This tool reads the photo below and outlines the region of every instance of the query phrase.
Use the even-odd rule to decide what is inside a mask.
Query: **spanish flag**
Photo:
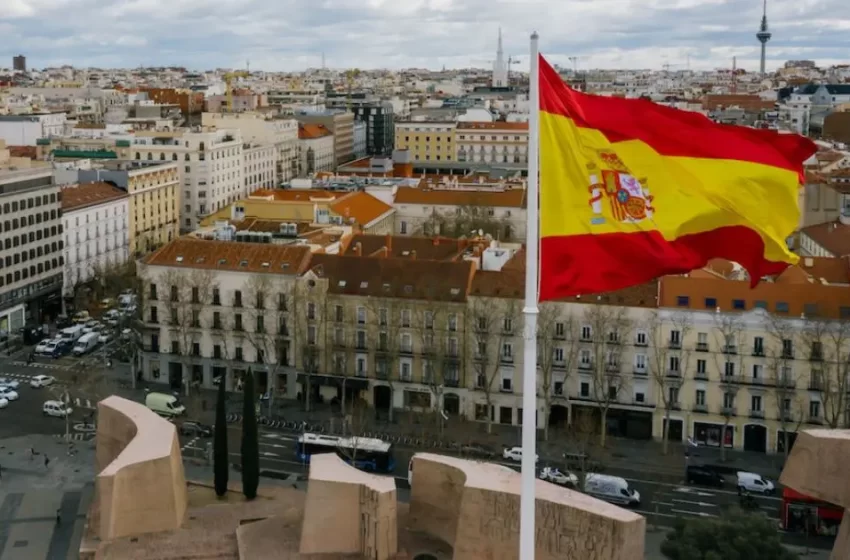
[[[798,192],[804,162],[817,150],[813,142],[800,136],[737,126],[716,124],[700,114],[673,109],[648,101],[589,95],[570,89],[541,55],[539,59],[540,249],[540,301],[616,290],[647,282],[662,275],[685,273],[703,266],[713,257],[735,261],[748,270],[754,286],[763,276],[777,274],[799,259],[787,249],[786,240],[799,224]]]

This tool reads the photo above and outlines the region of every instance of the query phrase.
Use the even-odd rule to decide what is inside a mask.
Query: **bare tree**
[[[824,421],[832,429],[842,427],[849,403],[848,399],[850,368],[850,357],[845,353],[850,339],[850,322],[814,317],[806,317],[800,337],[801,343],[806,346],[807,357],[811,365],[811,377],[808,389],[819,394]],[[795,357],[791,353],[790,360]]]
[[[714,325],[713,334],[718,351],[713,354],[723,390],[724,400],[720,412],[724,422],[720,439],[721,459],[725,461],[726,457],[726,435],[732,418],[736,415],[737,393],[740,387],[745,366],[745,326],[738,315],[718,312],[714,317]]]
[[[570,426],[564,428],[567,450],[563,455],[567,466],[578,478],[578,489],[583,490],[587,476],[600,471],[609,457],[608,451],[601,445],[592,418],[580,414]]]
[[[542,419],[544,440],[549,441],[549,423],[553,400],[556,395],[555,379],[555,369],[563,371],[563,377],[561,381],[561,390],[557,395],[567,399],[567,410],[571,409],[568,390],[570,372],[574,369],[578,353],[579,343],[579,329],[578,320],[570,310],[563,316],[559,316],[559,305],[551,303],[544,303],[539,306],[537,325],[538,366],[544,403],[544,410]],[[568,418],[572,415],[568,413]]]
[[[292,331],[294,346],[297,355],[296,360],[300,358],[301,368],[304,373],[305,384],[302,388],[305,410],[311,411],[312,375],[318,373],[321,366],[321,358],[327,331],[327,284],[311,278],[297,280],[292,286],[289,297],[288,316],[292,319],[293,327]]]
[[[458,387],[460,382],[461,337],[460,326],[461,319],[458,315],[458,310],[448,303],[432,298],[418,304],[415,310],[415,316],[409,319],[415,322],[415,332],[419,335],[423,358],[423,383],[427,385],[432,394],[432,403],[440,436],[443,435],[445,415],[443,403],[444,388],[449,387]],[[402,316],[402,327],[405,327],[406,318]]]
[[[662,450],[664,455],[668,454],[669,444],[670,415],[673,410],[680,410],[679,391],[682,385],[684,373],[688,371],[688,367],[691,355],[691,349],[683,344],[692,330],[692,321],[686,313],[677,313],[669,319],[669,337],[665,333],[666,324],[658,311],[652,311],[646,326],[647,343],[649,350],[647,365],[657,390],[658,396],[664,409]]]
[[[612,404],[619,402],[621,395],[627,387],[627,381],[621,370],[622,366],[621,360],[623,349],[622,341],[628,337],[633,325],[625,307],[600,304],[587,305],[582,317],[583,329],[589,328],[591,332],[580,332],[580,340],[589,346],[590,358],[591,386],[594,400],[600,413],[600,447],[606,446],[607,428],[607,416]]]
[[[477,297],[472,302],[471,309],[467,317],[474,345],[475,388],[484,392],[487,409],[486,424],[488,434],[492,432],[493,392],[499,390],[498,378],[504,364],[513,364],[516,358],[513,343],[516,333],[522,330],[519,301],[512,298],[489,298]]]
[[[389,388],[389,406],[388,413],[390,422],[394,421],[394,401],[395,393],[394,378],[400,366],[401,356],[413,356],[413,342],[411,334],[402,332],[401,317],[401,307],[397,299],[387,297],[370,299],[367,303],[368,311],[374,319],[377,332],[376,361],[376,377],[380,380],[386,382]]]
[[[489,235],[491,238],[509,242],[514,233],[507,220],[495,217],[494,208],[473,203],[468,205],[458,206],[453,212],[442,212],[434,208],[417,230],[417,234],[428,236],[439,235],[452,238],[461,238],[479,235]]]

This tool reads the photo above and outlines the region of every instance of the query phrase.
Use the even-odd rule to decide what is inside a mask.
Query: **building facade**
[[[178,162],[182,180],[180,216],[180,229],[188,231],[194,229],[202,218],[247,195],[243,174],[243,142],[239,130],[210,129],[197,132],[170,132],[164,131],[136,132],[132,146],[133,158],[137,160]]]
[[[259,189],[273,188],[277,187],[276,178],[277,151],[274,145],[266,144],[251,145],[247,144],[243,146],[243,170],[246,192],[249,194]]]
[[[395,124],[395,144],[398,149],[405,149],[409,150],[414,161],[456,161],[455,134],[457,124],[453,122],[400,122]]]
[[[0,219],[3,233],[0,254],[0,328],[11,334],[25,324],[41,324],[61,313],[61,300],[62,272],[64,264],[60,189],[54,184],[51,170],[23,170],[19,171],[0,171]]]
[[[335,164],[337,165],[348,162],[354,159],[354,117],[353,113],[340,110],[329,110],[321,112],[302,112],[293,116],[301,124],[321,124],[333,134],[334,142]]]
[[[179,236],[180,181],[179,164],[171,162],[147,161],[119,161],[104,163],[102,168],[77,171],[80,183],[97,182],[110,182],[125,190],[129,196],[129,243],[131,252],[139,257],[159,247]]]
[[[527,165],[528,161],[528,123],[520,122],[459,122],[455,134],[456,161],[463,162],[497,164],[501,163]]]
[[[130,197],[125,190],[107,183],[96,182],[62,188],[62,200],[64,239],[63,296],[73,296],[77,287],[103,275],[107,271],[127,263],[131,255],[130,246]]]
[[[24,146],[36,146],[38,140],[47,141],[53,137],[58,137],[64,134],[66,122],[66,113],[62,112],[55,113],[30,114],[22,115],[0,115],[0,139],[5,140],[7,145]]]
[[[367,154],[367,124],[361,121],[355,121],[353,125],[353,150],[355,159],[364,158]]]
[[[366,149],[368,155],[391,155],[394,148],[394,114],[393,105],[389,102],[377,102],[368,104],[363,104],[353,108],[355,120],[366,123]]]
[[[333,171],[336,166],[335,161],[333,133],[321,124],[300,124],[299,129],[299,156],[300,162],[298,175],[303,176],[322,171]]]

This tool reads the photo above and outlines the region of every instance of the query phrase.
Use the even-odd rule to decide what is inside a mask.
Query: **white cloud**
[[[4,60],[22,51],[34,67],[62,64],[136,67],[140,65],[178,65],[196,69],[242,66],[250,58],[252,68],[290,70],[319,65],[323,51],[329,66],[370,68],[459,67],[494,58],[497,29],[502,26],[506,55],[517,56],[527,64],[528,38],[533,29],[541,34],[541,50],[555,61],[570,66],[569,57],[578,57],[580,68],[607,67],[659,68],[665,63],[685,65],[689,57],[691,68],[729,67],[732,56],[738,56],[738,66],[754,67],[759,56],[755,34],[761,18],[761,2],[754,0],[450,0],[208,0],[0,0],[0,28],[12,28],[0,41],[0,65],[10,64]],[[850,11],[845,0],[796,0],[792,2],[768,1],[768,16],[773,37],[768,46],[769,65],[776,67],[789,58],[811,58],[822,62],[840,59],[850,52]]]

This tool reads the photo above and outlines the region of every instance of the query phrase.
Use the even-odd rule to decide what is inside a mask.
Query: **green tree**
[[[774,522],[762,515],[744,512],[734,508],[721,517],[713,518],[677,519],[673,531],[669,533],[662,546],[662,553],[671,560],[798,560],[799,556],[782,547]]]
[[[229,460],[226,415],[225,405],[226,399],[226,390],[223,378],[219,385],[217,397],[214,442],[214,482],[216,494],[220,497],[224,495],[227,491],[229,475]]]
[[[243,416],[241,450],[243,495],[250,500],[256,498],[259,481],[259,457],[258,434],[256,411],[256,398],[254,388],[254,379],[250,368],[246,373],[243,383]]]

